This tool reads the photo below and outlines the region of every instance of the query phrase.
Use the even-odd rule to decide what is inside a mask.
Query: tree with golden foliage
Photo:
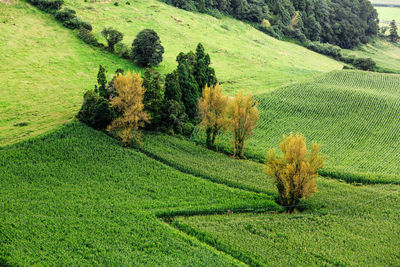
[[[149,123],[150,117],[144,110],[144,106],[143,102],[145,89],[142,85],[142,81],[140,73],[138,74],[129,72],[125,75],[120,74],[114,79],[114,83],[118,96],[114,97],[110,102],[111,106],[115,108],[122,113],[122,116],[116,119],[109,125],[107,131],[116,132],[117,134],[125,145],[129,145],[133,141],[139,143],[141,142],[142,133],[140,132],[140,128],[144,127],[145,123]]]
[[[228,106],[228,115],[230,119],[230,126],[233,133],[234,157],[244,158],[244,153],[245,143],[248,137],[252,135],[252,132],[255,127],[257,122],[259,118],[259,114],[257,106],[257,102],[253,99],[251,94],[247,95],[243,95],[243,92],[240,92],[231,100]]]
[[[321,156],[319,152],[321,146],[314,143],[313,142],[310,153],[307,152],[306,143],[304,136],[298,134],[294,137],[292,133],[288,136],[283,135],[283,140],[280,144],[280,149],[283,154],[281,157],[277,158],[275,149],[271,149],[267,158],[266,166],[265,170],[267,174],[273,176],[283,205],[285,206],[288,213],[293,213],[300,200],[303,200],[307,197],[317,192],[315,180],[318,176],[317,170],[324,166],[325,156]]]
[[[203,89],[202,96],[199,100],[198,105],[199,113],[202,120],[199,125],[206,130],[206,143],[208,148],[214,148],[215,146],[216,136],[221,132],[227,129],[229,124],[229,120],[227,116],[228,97],[223,95],[223,91],[222,87],[218,83],[214,86],[207,86]]]
[[[300,16],[299,11],[296,11],[296,12],[292,18],[289,26],[291,30],[294,30],[298,24],[299,22],[299,18]]]

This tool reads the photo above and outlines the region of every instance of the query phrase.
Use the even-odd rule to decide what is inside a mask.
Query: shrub
[[[92,31],[92,29],[93,29],[91,24],[87,22],[83,21],[81,21],[80,26],[80,28],[87,29],[85,30]]]
[[[142,84],[142,80],[139,74],[129,72],[125,75],[119,74],[114,80],[115,87],[118,95],[111,100],[111,106],[117,109],[118,112],[122,113],[122,116],[112,121],[111,125],[107,129],[108,131],[117,133],[117,134],[125,145],[131,144],[132,140],[137,143],[140,143],[142,134],[140,131],[150,120],[150,116],[144,111],[144,106],[143,101],[145,90]]]
[[[41,10],[52,13],[60,9],[64,2],[62,1],[64,0],[30,0],[30,3],[35,6]]]
[[[182,134],[186,136],[191,136],[194,130],[195,126],[191,123],[189,122],[187,122],[182,124]]]
[[[99,96],[94,90],[90,90],[85,93],[84,98],[83,104],[77,116],[80,121],[86,124],[95,129],[101,130],[106,128],[111,122],[115,117],[115,113],[107,100]]]
[[[179,134],[183,133],[184,124],[187,122],[188,118],[184,108],[183,104],[182,104],[175,100],[165,100],[163,104],[162,112],[161,114],[162,130],[168,133],[175,134]]]
[[[77,18],[76,17],[69,20],[63,22],[63,26],[67,27],[65,28],[74,29],[79,29],[81,25],[82,22]]]
[[[245,96],[241,91],[230,102],[228,106],[228,114],[230,118],[230,126],[233,133],[234,157],[244,158],[244,153],[245,143],[247,139],[252,133],[253,129],[254,129],[259,118],[259,113],[257,108],[257,104],[250,94]]]
[[[375,61],[370,58],[357,58],[355,59],[354,59],[353,63],[352,63],[354,67],[358,69],[367,71],[371,71],[375,70],[376,66],[376,65]]]
[[[122,41],[124,36],[123,33],[119,32],[119,31],[114,29],[110,27],[106,28],[104,28],[101,33],[102,35],[106,40],[108,44],[108,49],[112,52],[114,52],[114,46],[121,41]]]
[[[122,43],[117,43],[115,46],[115,53],[121,57],[125,59],[130,59],[132,58],[131,53],[131,51],[126,44]]]
[[[76,18],[76,11],[68,8],[63,8],[65,9],[56,12],[55,17],[58,21],[63,22],[70,20],[74,18]]]
[[[86,43],[93,46],[98,46],[98,42],[96,38],[92,33],[92,32],[84,28],[80,28],[78,32],[78,37]]]
[[[283,155],[278,158],[274,149],[271,149],[267,158],[266,167],[266,173],[274,178],[281,200],[281,204],[285,206],[288,213],[292,213],[296,209],[296,205],[298,205],[299,201],[316,192],[317,193],[315,179],[318,175],[317,171],[324,166],[325,157],[321,156],[319,153],[320,146],[313,143],[311,150],[308,154],[304,136],[300,135],[295,136],[291,133],[288,137],[284,136],[280,146]]]
[[[132,58],[140,65],[145,67],[152,66],[156,66],[160,64],[163,58],[164,48],[161,44],[161,40],[156,32],[150,29],[145,29],[138,34],[133,42],[132,47]]]
[[[332,57],[336,59],[340,59],[342,56],[340,47],[332,45],[327,43],[313,42],[307,42],[305,46],[309,49],[315,52]]]

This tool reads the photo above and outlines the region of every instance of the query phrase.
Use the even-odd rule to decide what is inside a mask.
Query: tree
[[[106,129],[110,132],[116,132],[117,134],[125,145],[129,145],[132,140],[137,143],[141,142],[142,133],[140,132],[140,128],[144,128],[145,124],[150,122],[150,115],[144,111],[143,98],[144,100],[145,89],[142,85],[142,80],[140,74],[132,73],[129,72],[125,75],[119,74],[114,80],[115,87],[118,94],[119,95],[111,99],[110,105],[123,115],[122,116],[112,121],[111,125]]]
[[[148,112],[152,119],[151,122],[150,127],[153,131],[160,125],[161,121],[162,104],[164,99],[164,92],[162,84],[161,74],[153,70],[148,68],[144,73],[143,82],[143,86],[145,87],[146,91],[144,95],[144,100],[143,102],[145,106],[145,110]]]
[[[108,98],[108,93],[106,87],[107,82],[105,72],[106,74],[106,69],[101,65],[99,65],[99,70],[97,76],[97,81],[99,86],[98,88],[98,92],[101,97]]]
[[[106,40],[108,44],[108,48],[110,52],[114,52],[114,46],[118,43],[122,41],[124,36],[123,33],[120,32],[116,30],[111,27],[107,27],[109,28],[104,28],[101,33],[102,35]]]
[[[206,139],[206,143],[208,148],[214,148],[215,144],[216,136],[222,131],[226,130],[229,124],[229,120],[227,116],[228,97],[223,96],[222,90],[222,86],[215,84],[217,85],[209,87],[207,85],[204,89],[198,105],[200,116],[202,120],[200,124],[206,131],[207,138]]]
[[[257,104],[253,98],[251,94],[245,96],[241,91],[231,100],[228,106],[228,114],[230,118],[230,126],[233,133],[234,157],[244,158],[244,153],[245,143],[247,139],[252,133],[253,129],[254,129],[259,118],[259,113],[257,108]]]
[[[180,60],[177,70],[178,78],[179,82],[179,86],[182,94],[182,101],[185,107],[185,110],[190,120],[194,121],[197,113],[197,105],[200,94],[198,89],[198,85],[193,74],[192,68],[190,66],[187,59]]]
[[[170,100],[174,100],[183,104],[182,101],[182,94],[179,83],[179,79],[177,71],[176,70],[171,73],[166,75],[165,82],[165,99]]]
[[[217,83],[217,79],[215,74],[215,70],[211,67],[210,66],[211,62],[209,54],[206,54],[205,51],[204,46],[200,43],[199,43],[196,49],[195,60],[193,68],[193,73],[196,79],[199,89],[199,93],[201,94],[203,89],[208,85],[208,86],[212,86],[216,84]]]
[[[115,117],[115,112],[110,106],[109,102],[105,99],[97,94],[94,90],[86,92],[84,96],[84,100],[81,108],[78,113],[77,118],[82,122],[95,129],[102,130],[106,128],[111,122]]]
[[[390,23],[390,32],[389,39],[393,42],[397,42],[398,38],[399,40],[398,29],[396,23],[395,19],[394,21],[393,19]]]
[[[164,48],[161,44],[161,41],[159,37],[156,32],[150,29],[145,29],[138,34],[133,42],[132,47],[132,54],[133,60],[136,60],[138,64],[145,67],[152,66],[156,66],[160,64],[163,58]]]
[[[298,134],[294,137],[292,133],[287,137],[283,135],[283,140],[280,145],[280,150],[282,151],[283,155],[279,157],[276,156],[276,151],[273,149],[270,150],[267,159],[265,171],[274,178],[281,200],[281,204],[285,206],[288,213],[292,213],[300,201],[317,192],[315,180],[318,176],[317,171],[324,166],[325,157],[320,155],[319,152],[320,146],[314,143],[312,145],[311,151],[307,154],[306,142],[304,136]]]

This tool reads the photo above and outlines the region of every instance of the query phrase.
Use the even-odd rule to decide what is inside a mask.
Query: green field
[[[130,47],[137,33],[146,28],[154,29],[159,35],[165,48],[164,62],[157,69],[163,73],[171,72],[176,66],[175,57],[181,52],[187,52],[196,48],[197,43],[201,42],[210,54],[217,76],[224,85],[225,91],[231,93],[241,90],[257,93],[266,92],[274,88],[309,78],[318,74],[341,68],[343,64],[291,43],[279,41],[255,29],[251,26],[230,18],[217,19],[208,15],[191,13],[154,0],[141,1],[137,0],[129,1],[131,5],[125,5],[126,1],[117,1],[120,6],[114,6],[115,1],[99,1],[67,0],[65,5],[76,10],[78,15],[93,24],[95,35],[105,42],[100,33],[104,27],[113,27],[125,34],[123,42]]]
[[[347,56],[351,56],[351,55],[362,58],[372,58],[376,63],[378,68],[383,71],[389,72],[396,73],[400,74],[400,45],[391,43],[387,41],[381,40],[377,40],[369,44],[364,45],[359,48],[353,50],[349,50],[343,49],[342,50],[343,55]]]
[[[343,71],[331,73],[312,82],[301,83],[277,90],[271,93],[257,96],[259,102],[260,120],[253,136],[248,141],[248,156],[261,160],[266,156],[270,147],[277,147],[283,135],[291,132],[304,134],[309,142],[314,141],[322,145],[322,150],[327,156],[325,172],[352,181],[360,180],[374,182],[400,182],[400,166],[398,162],[398,157],[400,149],[400,134],[398,130],[400,123],[400,75],[371,73],[358,71]],[[220,140],[220,146],[230,151],[229,135],[225,135]],[[194,139],[203,140],[202,134],[195,134]]]
[[[400,205],[400,186],[370,186],[356,187],[333,181],[319,179],[317,184],[320,192],[305,203],[311,205],[302,214],[294,215],[272,214],[243,214],[185,217],[177,218],[172,224],[182,230],[193,235],[206,242],[240,257],[240,254],[245,262],[260,266],[399,266],[398,247],[400,243],[399,209]]]
[[[156,219],[157,214],[173,214],[179,212],[193,213],[240,208],[258,207],[275,209],[276,204],[267,195],[248,192],[212,183],[206,180],[182,173],[149,158],[133,150],[123,148],[114,140],[81,124],[72,123],[50,134],[0,149],[0,262],[23,266],[39,264],[44,265],[178,265],[232,265],[236,263],[231,258],[188,238]]]
[[[110,71],[109,76],[113,75],[114,71],[119,68],[134,69],[132,64],[115,56],[97,49],[91,48],[75,37],[73,32],[60,26],[52,17],[41,12],[22,1],[10,5],[0,4],[0,60],[1,64],[0,69],[0,123],[0,146],[34,136],[52,129],[69,120],[76,114],[82,104],[83,92],[94,87],[99,64],[103,64]]]

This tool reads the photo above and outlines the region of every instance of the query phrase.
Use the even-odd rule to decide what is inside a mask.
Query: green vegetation
[[[400,265],[400,260],[398,256],[398,245],[400,241],[399,211],[400,205],[400,186],[388,185],[380,185],[356,187],[331,180],[317,179],[319,193],[302,204],[307,204],[302,214],[293,215],[277,214],[238,214],[210,216],[181,217],[172,222],[174,226],[221,250],[254,266],[396,266]]]
[[[374,43],[368,44],[361,47],[357,49],[351,50],[347,50],[343,49],[342,54],[347,57],[352,56],[363,58],[372,58],[377,64],[377,69],[383,71],[396,73],[400,73],[400,46],[383,40],[376,40]]]
[[[398,1],[399,7],[375,7],[378,12],[381,24],[388,25],[393,19],[400,23],[400,1],[399,3]]]
[[[187,52],[193,49],[201,41],[212,58],[212,66],[218,75],[219,80],[224,86],[225,91],[232,94],[240,90],[256,93],[266,92],[278,87],[295,82],[305,80],[318,74],[342,68],[342,64],[294,44],[277,40],[259,31],[248,25],[227,17],[215,18],[207,15],[188,12],[165,4],[155,0],[141,1],[137,0],[131,1],[131,5],[125,5],[122,1],[118,6],[114,6],[112,2],[95,2],[79,0],[67,0],[64,5],[77,11],[77,15],[93,25],[93,32],[98,39],[105,43],[101,35],[102,28],[113,27],[124,34],[124,44],[130,47],[137,34],[142,30],[147,28],[155,30],[160,37],[165,50],[163,61],[157,69],[163,74],[169,73],[176,68],[176,56],[181,52]]]
[[[50,134],[10,146],[3,147],[0,151],[0,254],[0,262],[6,262],[12,265],[33,265],[37,264],[50,265],[169,265],[238,265],[231,258],[201,244],[197,241],[186,237],[157,220],[155,214],[198,214],[229,209],[258,207],[276,210],[276,204],[266,195],[247,192],[212,183],[203,179],[181,173],[133,150],[123,148],[114,140],[79,123],[72,123]]]
[[[58,24],[53,17],[44,13],[22,1],[14,1],[13,5],[5,5],[1,3],[0,22],[0,73],[0,89],[2,93],[0,97],[0,146],[31,137],[45,132],[58,126],[74,117],[82,104],[82,94],[96,84],[96,75],[99,64],[103,64],[110,72],[110,76],[118,67],[127,70],[135,68],[131,63],[98,49],[91,48],[77,38],[72,31],[65,28]]]
[[[270,147],[277,146],[283,134],[288,134],[292,132],[305,134],[308,141],[318,142],[322,147],[321,153],[328,155],[325,167],[320,173],[330,175],[353,182],[359,182],[400,183],[400,166],[398,162],[398,152],[400,148],[400,135],[398,128],[400,121],[400,93],[398,89],[400,82],[400,75],[383,74],[355,71],[343,71],[331,73],[312,82],[302,83],[277,90],[269,94],[256,96],[259,102],[260,120],[254,132],[254,136],[248,140],[247,156],[263,161]],[[222,135],[216,145],[232,153],[229,143],[230,135]],[[204,137],[199,134],[195,134],[194,138],[203,143]]]

